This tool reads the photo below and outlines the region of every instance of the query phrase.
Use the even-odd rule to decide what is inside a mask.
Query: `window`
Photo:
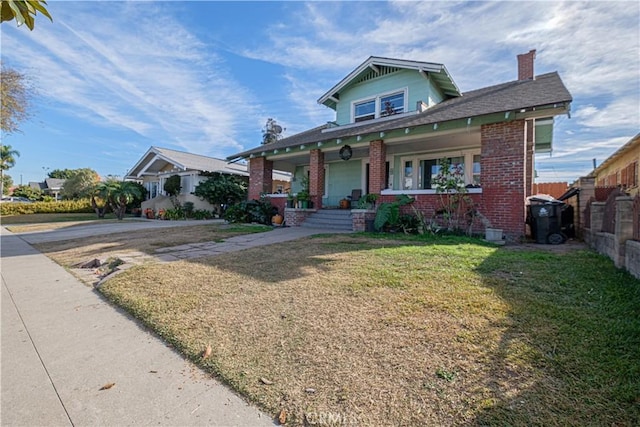
[[[406,88],[405,90],[377,96],[377,97],[364,100],[353,103],[353,122],[358,122],[375,119],[375,118],[384,117],[405,112]]]
[[[440,159],[421,160],[421,184],[418,188],[425,189],[435,189],[435,180],[441,170]],[[464,173],[464,157],[450,157],[448,159],[450,163],[450,171],[460,168]]]
[[[357,122],[368,120],[375,118],[375,100],[370,100],[361,103],[355,104],[354,121]]]
[[[402,92],[388,96],[380,98],[380,106],[381,116],[387,116],[404,112],[404,93]]]
[[[433,154],[417,155],[410,157],[404,157],[401,159],[402,173],[399,185],[401,190],[435,190],[435,179],[438,175],[441,169],[440,160],[445,157],[450,161],[450,170],[459,169],[463,176],[464,185],[470,185],[479,186],[481,177],[480,170],[480,159],[479,150],[464,152],[457,156],[453,156],[445,154],[439,155]]]
[[[481,184],[480,178],[481,170],[481,156],[479,155],[474,155],[473,157],[472,174],[472,181],[471,183],[476,186],[482,185]]]

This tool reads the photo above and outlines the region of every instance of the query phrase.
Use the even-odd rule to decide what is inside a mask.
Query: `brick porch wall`
[[[273,162],[263,157],[257,157],[249,160],[249,169],[250,177],[249,181],[248,200],[259,199],[262,193],[271,193],[272,189],[272,182]]]

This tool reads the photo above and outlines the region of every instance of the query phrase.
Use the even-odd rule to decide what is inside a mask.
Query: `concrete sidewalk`
[[[265,426],[274,425],[269,416],[246,404],[243,400],[180,356],[126,315],[106,302],[92,289],[81,283],[65,270],[31,247],[19,237],[0,227],[2,292],[1,321],[1,422],[2,426],[73,425],[162,425]],[[104,390],[99,389],[107,383],[115,383],[114,387]]]

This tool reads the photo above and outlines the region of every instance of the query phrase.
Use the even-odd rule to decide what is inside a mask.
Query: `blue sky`
[[[9,173],[17,184],[44,179],[47,170],[89,167],[101,174],[123,176],[151,145],[223,158],[261,143],[261,129],[269,117],[275,118],[288,136],[334,119],[332,111],[316,102],[321,95],[371,55],[444,63],[462,92],[517,79],[516,55],[537,48],[535,74],[558,71],[574,97],[571,118],[561,117],[556,120],[554,154],[537,156],[538,182],[571,181],[590,172],[595,157],[599,163],[640,131],[640,6],[638,2],[415,2],[411,1],[371,2],[71,1],[50,0],[49,7],[54,23],[39,15],[34,32],[7,22],[0,27],[2,63],[30,75],[39,93],[34,99],[34,118],[21,126],[22,133],[3,136],[2,141],[22,153]]]

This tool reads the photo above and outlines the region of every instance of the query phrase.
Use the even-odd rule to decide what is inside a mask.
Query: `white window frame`
[[[402,93],[403,95],[403,102],[402,111],[395,114],[402,114],[408,112],[408,87],[407,87],[397,89],[377,94],[378,95],[363,98],[355,100],[351,102],[351,123],[356,123],[356,118],[355,111],[356,105],[361,104],[366,102],[375,101],[375,111],[373,120],[383,117],[390,117],[388,116],[382,116],[382,109],[381,102],[382,98],[389,97],[389,96]]]
[[[400,188],[396,188],[385,190],[381,193],[386,195],[399,194],[437,194],[436,189],[426,189],[418,188],[418,184],[420,180],[420,162],[424,160],[434,160],[446,158],[464,157],[464,173],[465,185],[473,184],[473,159],[474,155],[480,155],[480,148],[475,149],[470,149],[454,151],[440,152],[432,152],[406,155],[400,157]],[[412,181],[412,189],[403,189],[404,181],[404,169],[407,161],[413,161],[413,168],[411,177]],[[482,188],[469,188],[468,193],[482,193]]]

